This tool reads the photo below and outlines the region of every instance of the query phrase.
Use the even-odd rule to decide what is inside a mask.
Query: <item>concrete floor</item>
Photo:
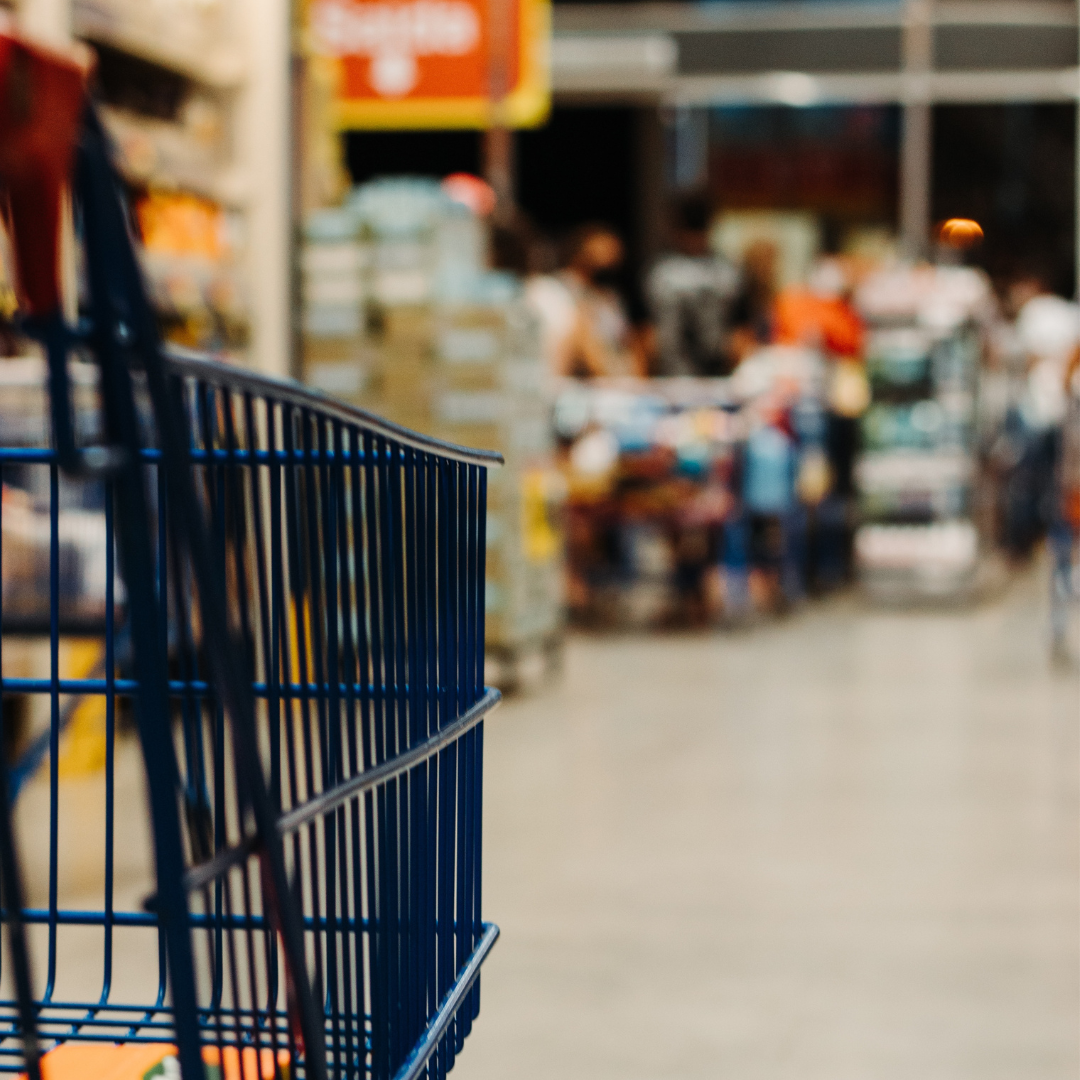
[[[732,1078],[736,1080],[1073,1080],[1080,1074],[1080,951],[1078,945],[1078,745],[1080,677],[1049,668],[1042,573],[1017,579],[998,601],[961,613],[882,613],[849,598],[811,606],[787,620],[731,636],[573,637],[560,684],[506,704],[487,724],[484,909],[504,931],[483,975],[483,1012],[454,1075],[461,1080]]]

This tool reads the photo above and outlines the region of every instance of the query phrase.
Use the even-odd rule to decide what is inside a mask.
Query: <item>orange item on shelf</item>
[[[224,255],[224,215],[220,206],[208,200],[185,193],[152,192],[138,201],[136,209],[143,245],[147,251],[157,254],[179,256],[196,256],[215,261]]]
[[[165,1059],[176,1056],[176,1046],[163,1043],[94,1044],[69,1042],[52,1049],[41,1060],[43,1080],[148,1080],[168,1074],[161,1067]],[[26,1080],[25,1073],[20,1080]]]
[[[773,312],[773,339],[776,344],[820,346],[834,355],[849,357],[862,356],[865,329],[857,313],[843,299],[820,296],[805,288],[790,288],[782,291],[776,299]]]

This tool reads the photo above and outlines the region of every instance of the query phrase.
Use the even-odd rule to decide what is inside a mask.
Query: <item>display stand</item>
[[[913,318],[876,323],[869,336],[868,361],[874,400],[863,420],[863,453],[856,470],[862,523],[855,536],[856,560],[860,581],[874,599],[894,601],[964,598],[976,584],[980,544],[974,516],[977,467],[974,441],[976,396],[981,343],[977,327],[968,320],[946,331],[930,329]]]

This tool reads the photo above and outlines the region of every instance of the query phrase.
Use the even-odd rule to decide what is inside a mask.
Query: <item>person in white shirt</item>
[[[1014,282],[1009,293],[1010,306],[1016,311],[1015,340],[1025,359],[1026,374],[1015,413],[1014,433],[1019,443],[1019,454],[1007,483],[1008,495],[1007,546],[1017,555],[1027,555],[1036,539],[1053,525],[1058,515],[1056,473],[1070,390],[1080,361],[1080,306],[1052,293],[1037,275],[1027,275]]]
[[[526,297],[541,318],[545,351],[553,375],[583,378],[638,374],[641,368],[638,343],[616,285],[624,256],[623,244],[617,234],[605,225],[591,224],[579,227],[570,238],[565,266],[556,275],[533,275],[526,284]]]
[[[1016,328],[1018,341],[1028,360],[1027,380],[1020,404],[1024,421],[1033,431],[1043,431],[1060,426],[1065,416],[1068,390],[1065,379],[1080,345],[1080,305],[1041,289],[1022,304],[1017,317]]]
[[[572,233],[567,245],[565,265],[557,273],[537,272],[535,264],[542,259],[544,246],[525,218],[519,215],[514,221],[493,226],[491,238],[491,261],[494,268],[511,271],[523,279],[525,300],[540,321],[541,349],[551,376],[583,378],[638,374],[641,369],[640,346],[616,286],[624,254],[623,244],[617,234],[604,224],[583,225]]]

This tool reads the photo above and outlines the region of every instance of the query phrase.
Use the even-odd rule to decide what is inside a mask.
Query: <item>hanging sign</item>
[[[307,38],[311,57],[332,65],[337,124],[341,129],[528,127],[544,122],[549,108],[549,80],[550,0],[308,0]]]

